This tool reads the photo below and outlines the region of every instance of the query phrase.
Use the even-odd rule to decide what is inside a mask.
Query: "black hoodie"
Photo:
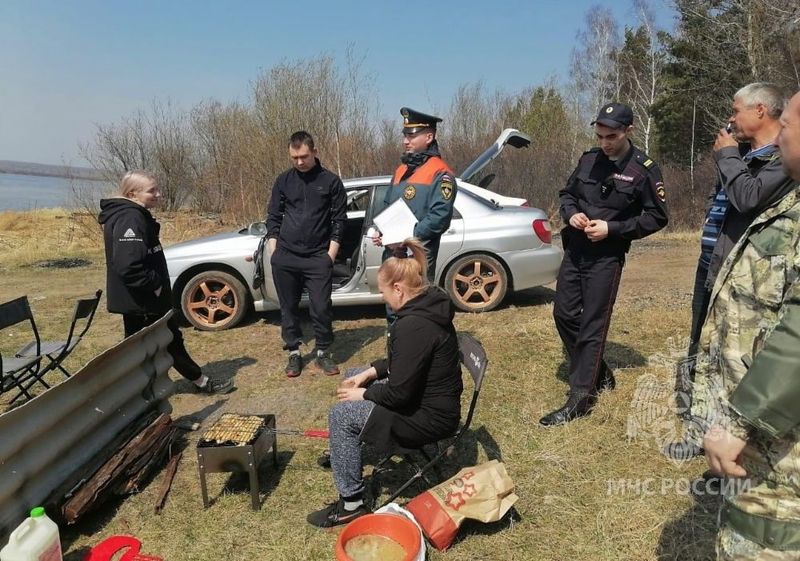
[[[167,265],[159,239],[160,225],[146,208],[126,198],[101,199],[98,221],[103,227],[107,272],[107,309],[113,313],[161,316],[171,308],[171,292]],[[159,297],[154,293],[160,288]]]
[[[456,430],[460,417],[460,399],[463,388],[460,369],[457,336],[453,325],[454,307],[448,295],[439,288],[432,287],[406,303],[397,313],[397,319],[389,329],[387,348],[389,357],[373,362],[379,379],[388,378],[387,383],[372,383],[364,393],[364,399],[377,403],[362,433],[362,440],[383,446],[390,440],[402,446],[415,447],[449,436]]]

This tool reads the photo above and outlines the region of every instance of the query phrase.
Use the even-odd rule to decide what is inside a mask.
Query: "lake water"
[[[86,200],[90,198],[99,203],[100,197],[109,195],[113,192],[114,186],[101,181],[75,180],[65,178],[23,175],[0,173],[0,211],[9,210],[27,210],[58,207],[67,208],[79,208],[83,206],[79,200]]]

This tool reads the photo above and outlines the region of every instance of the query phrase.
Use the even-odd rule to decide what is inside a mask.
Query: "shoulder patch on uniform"
[[[444,200],[449,200],[452,198],[454,190],[454,183],[453,179],[451,175],[445,172],[441,179],[440,185],[442,196]]]
[[[404,188],[403,193],[403,198],[406,200],[410,200],[414,198],[416,194],[416,190],[415,186],[411,185],[409,185]]]
[[[663,203],[665,203],[665,192],[664,183],[662,182],[657,182],[655,185],[656,194],[659,200]]]
[[[653,160],[648,158],[641,164],[645,167],[648,168],[652,166],[654,162],[653,161]]]

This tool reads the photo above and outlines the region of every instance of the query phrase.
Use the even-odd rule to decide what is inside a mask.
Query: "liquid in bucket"
[[[9,542],[0,552],[0,561],[63,561],[58,527],[45,513],[44,508],[36,507],[31,512],[30,516],[19,525],[10,535]]]

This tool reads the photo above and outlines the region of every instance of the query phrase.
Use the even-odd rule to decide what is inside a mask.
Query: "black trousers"
[[[701,330],[706,318],[710,301],[711,294],[711,290],[706,287],[706,280],[708,276],[708,266],[702,260],[698,260],[698,265],[696,271],[694,286],[694,290],[691,305],[692,316],[691,323],[691,329],[688,355],[692,356],[697,354]]]
[[[271,264],[274,283],[277,291],[281,312],[281,334],[287,350],[298,349],[302,341],[302,333],[299,312],[299,304],[304,288],[308,290],[309,302],[309,309],[315,336],[317,350],[326,350],[334,341],[332,322],[333,316],[331,295],[333,263],[326,251],[309,256],[301,256],[279,248],[271,256]]]
[[[186,350],[183,337],[174,317],[171,317],[166,324],[174,336],[167,349],[173,359],[173,367],[185,378],[191,381],[196,381],[201,377],[202,373],[201,367],[192,359]],[[126,338],[146,327],[153,324],[163,316],[156,315],[123,314],[124,329]]]
[[[601,371],[608,368],[602,357],[614,304],[625,259],[624,252],[612,254],[598,252],[578,251],[567,249],[559,270],[553,314],[556,326],[570,359],[569,376],[570,391],[573,395],[584,396],[594,392],[596,382]]]

